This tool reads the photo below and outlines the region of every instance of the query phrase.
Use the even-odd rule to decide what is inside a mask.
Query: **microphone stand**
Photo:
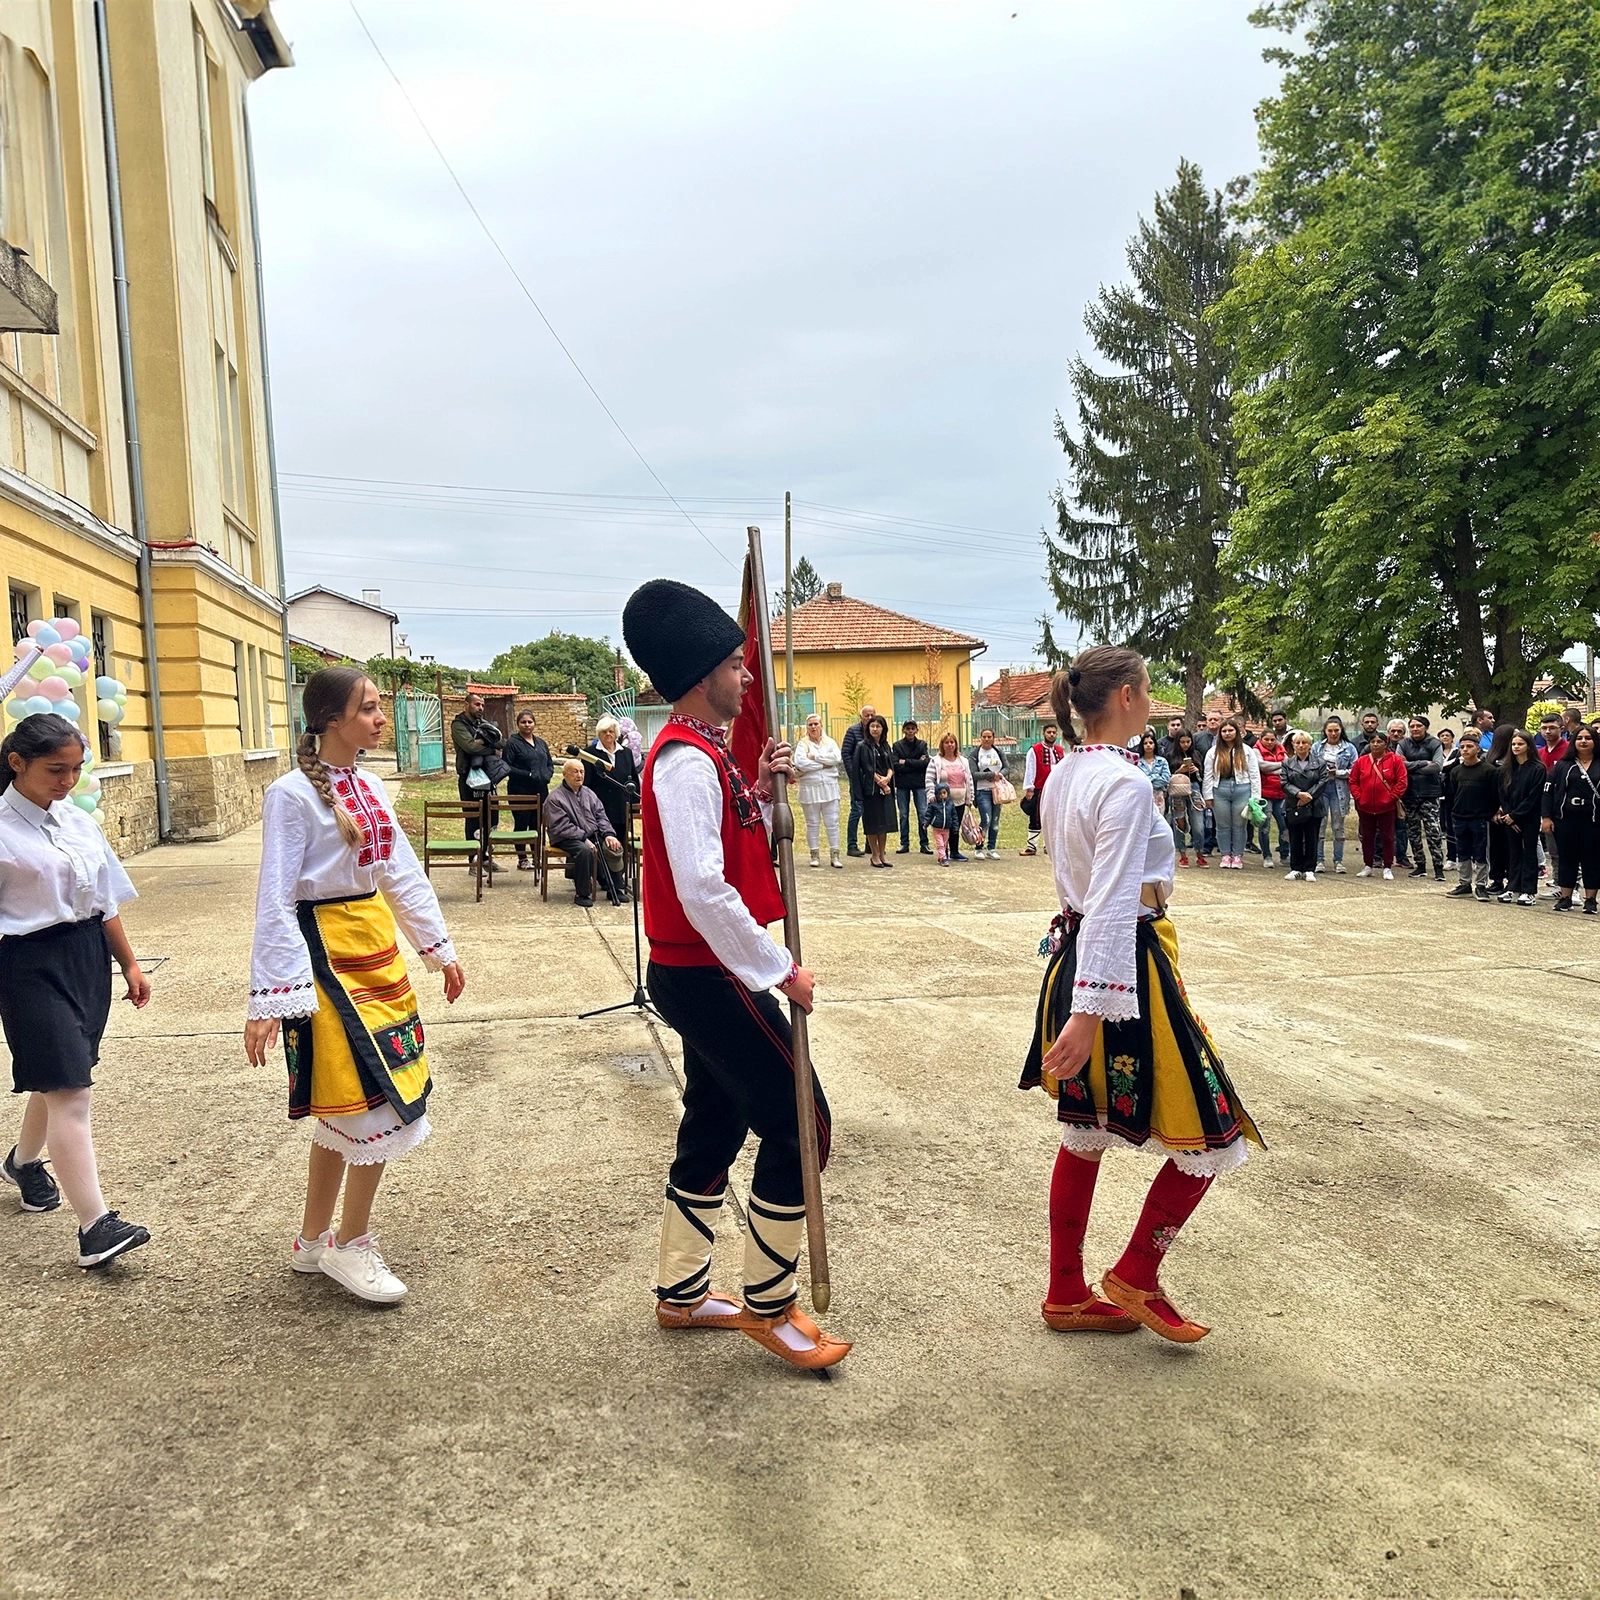
[[[635,964],[635,987],[632,997],[626,1001],[580,1013],[578,1019],[583,1020],[624,1010],[633,1010],[661,1020],[651,1001],[643,973],[638,852],[633,843],[633,802],[630,797],[627,820],[626,847],[632,862],[633,891],[631,896],[633,913],[633,937]],[[603,869],[603,852],[597,852],[597,869]]]

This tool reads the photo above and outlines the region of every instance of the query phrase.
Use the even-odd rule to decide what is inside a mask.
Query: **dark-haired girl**
[[[68,799],[82,773],[86,745],[73,724],[57,714],[25,717],[0,745],[0,1020],[12,1056],[13,1092],[28,1095],[19,1136],[0,1171],[21,1193],[25,1212],[56,1210],[63,1191],[78,1220],[78,1265],[94,1269],[149,1241],[149,1232],[108,1209],[100,1189],[91,1128],[92,1075],[111,1008],[113,959],[124,974],[127,999],[138,1009],[148,1002],[151,987],[136,963],[118,909],[137,894],[97,825]],[[45,1171],[46,1149],[56,1176]]]
[[[381,779],[355,765],[361,750],[376,747],[384,721],[376,685],[357,668],[334,667],[315,673],[303,690],[306,730],[296,748],[298,768],[270,785],[263,804],[263,847],[245,1044],[250,1063],[262,1066],[283,1025],[289,1077],[289,1117],[314,1119],[307,1194],[301,1231],[290,1248],[294,1271],[324,1273],[364,1300],[392,1304],[407,1288],[386,1266],[369,1232],[370,1211],[384,1166],[422,1142],[431,1131],[425,1113],[431,1083],[420,1016],[395,935],[397,923],[429,969],[444,972],[446,1001],[453,1003],[466,983],[431,887],[390,808]],[[331,1225],[342,1186],[343,1200],[337,1233]]]
[[[1495,820],[1506,829],[1508,858],[1507,888],[1497,897],[1503,903],[1529,907],[1535,905],[1538,888],[1537,848],[1546,774],[1533,743],[1533,735],[1521,728],[1515,729],[1507,742],[1508,756],[1500,770],[1501,798]]]
[[[1558,894],[1552,909],[1559,912],[1570,910],[1581,870],[1584,891],[1584,913],[1600,914],[1597,896],[1600,886],[1600,766],[1595,762],[1600,746],[1593,729],[1581,724],[1571,738],[1569,754],[1554,765],[1544,789],[1542,829],[1555,839]]]
[[[895,802],[892,788],[894,763],[885,720],[881,715],[870,719],[853,755],[857,788],[861,796],[862,824],[871,858],[870,865],[875,868],[888,868],[885,850],[887,836],[895,824]]]
[[[1179,974],[1177,936],[1164,912],[1174,873],[1174,836],[1153,807],[1151,786],[1127,744],[1146,724],[1150,705],[1148,672],[1137,651],[1101,645],[1084,651],[1052,687],[1052,705],[1065,726],[1075,712],[1085,736],[1060,764],[1043,796],[1041,815],[1062,909],[1047,940],[1050,957],[1039,1000],[1034,1038],[1019,1087],[1042,1086],[1056,1102],[1062,1137],[1050,1188],[1050,1286],[1041,1314],[1056,1330],[1130,1332],[1139,1324],[1174,1342],[1193,1343],[1209,1330],[1179,1314],[1157,1279],[1164,1255],[1216,1176],[1245,1161],[1244,1141],[1261,1142],[1203,1025],[1192,1011]],[[1108,1148],[1143,1148],[1152,1142],[1167,1158],[1150,1188],[1133,1238],[1094,1294],[1084,1277],[1082,1249],[1100,1158]]]

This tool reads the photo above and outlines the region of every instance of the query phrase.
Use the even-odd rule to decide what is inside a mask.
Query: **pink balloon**
[[[41,620],[34,620],[28,624],[27,631],[29,637],[35,636],[46,624]]]
[[[81,631],[80,625],[76,620],[69,618],[63,618],[52,623],[63,642],[70,641],[78,636]]]
[[[71,691],[65,680],[57,676],[51,676],[39,682],[38,693],[48,700],[55,702],[71,697]]]
[[[31,639],[23,639],[16,642],[14,649],[14,656],[16,660],[32,659],[37,650],[37,646],[32,643]]]
[[[43,653],[46,658],[59,666],[64,666],[72,662],[72,653],[70,647],[62,642],[46,647]]]

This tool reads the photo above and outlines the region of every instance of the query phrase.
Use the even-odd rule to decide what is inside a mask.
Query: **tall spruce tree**
[[[1299,702],[1478,705],[1520,723],[1538,674],[1558,671],[1566,650],[1597,639],[1600,598],[1600,6],[1580,0],[1289,0],[1263,6],[1253,20],[1298,35],[1295,49],[1267,52],[1284,67],[1281,90],[1258,113],[1263,163],[1246,203],[1259,243],[1217,316],[1239,350],[1237,430],[1248,503],[1236,518],[1227,559],[1240,580],[1226,616],[1236,655]]]
[[[1242,251],[1219,192],[1207,191],[1200,168],[1184,160],[1172,188],[1156,198],[1153,219],[1142,219],[1127,251],[1131,282],[1102,288],[1084,318],[1096,350],[1119,370],[1103,374],[1079,358],[1068,369],[1078,412],[1075,432],[1057,415],[1056,432],[1069,461],[1069,479],[1055,491],[1059,530],[1046,539],[1048,580],[1060,611],[1093,638],[1120,641],[1182,665],[1188,715],[1197,719],[1216,642],[1220,580],[1218,558],[1238,498],[1231,427],[1231,352],[1206,317],[1231,284]]]

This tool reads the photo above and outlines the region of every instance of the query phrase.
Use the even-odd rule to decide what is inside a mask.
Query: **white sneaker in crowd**
[[[1309,871],[1304,874],[1305,881],[1314,883],[1316,880],[1316,875],[1314,871]]]
[[[1365,866],[1355,875],[1359,878],[1368,878],[1372,876],[1372,868],[1369,866]]]
[[[1382,874],[1383,879],[1387,881],[1394,881],[1394,874],[1391,868],[1385,867]]]
[[[1285,881],[1294,881],[1300,878],[1301,875],[1298,871],[1292,870],[1285,874]]]
[[[1342,861],[1335,863],[1333,870],[1338,875],[1346,875],[1346,869]]]
[[[325,1246],[318,1263],[319,1269],[360,1298],[374,1303],[391,1304],[403,1299],[408,1289],[387,1267],[371,1235],[365,1234],[342,1247],[332,1240]]]
[[[312,1274],[320,1271],[320,1261],[325,1249],[335,1240],[331,1228],[312,1240],[307,1240],[297,1235],[291,1246],[291,1265],[294,1271],[305,1274]]]
[[[1262,860],[1262,864],[1265,869],[1271,870],[1274,865],[1272,858],[1265,855]]]

